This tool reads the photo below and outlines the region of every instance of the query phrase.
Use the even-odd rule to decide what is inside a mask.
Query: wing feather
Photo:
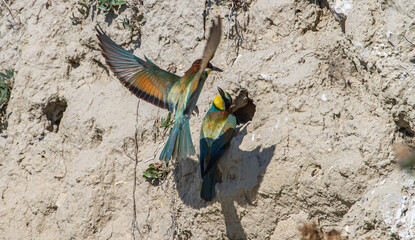
[[[202,128],[201,140],[200,144],[201,148],[200,160],[202,171],[202,177],[208,173],[215,165],[224,152],[234,134],[236,125],[236,119],[233,115],[229,114],[223,115],[223,112],[212,112],[214,113],[209,113],[211,118],[206,121],[210,120],[212,125],[208,124],[204,120],[203,124],[206,128]],[[205,131],[208,131],[212,130],[211,134],[207,134],[214,138],[206,138]],[[218,124],[221,120],[222,116],[227,116],[225,120],[224,124]],[[213,126],[221,126],[220,128],[216,128]],[[207,158],[207,152],[209,152],[209,158]]]
[[[168,94],[173,85],[180,80],[179,76],[170,73],[161,69],[148,59],[147,57],[143,60],[135,56],[118,45],[105,34],[99,26],[96,27],[99,44],[106,62],[112,71],[116,76],[134,95],[159,107],[173,111],[171,105],[168,101]]]
[[[222,25],[220,16],[218,14],[217,19],[216,25],[212,19],[212,26],[211,26],[209,35],[204,51],[203,56],[199,70],[193,79],[194,82],[198,82],[203,73],[207,66],[209,61],[213,58],[217,48],[219,45],[221,37],[222,31]]]

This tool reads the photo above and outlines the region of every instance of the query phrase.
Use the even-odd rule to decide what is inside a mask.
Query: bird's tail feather
[[[176,119],[175,123],[172,129],[168,140],[160,156],[160,160],[164,160],[167,162],[172,158],[178,160],[184,159],[189,155],[195,154],[195,150],[192,141],[190,130],[189,119],[185,117]]]
[[[203,176],[202,189],[201,187],[200,197],[206,201],[210,201],[214,198],[215,194],[216,172],[216,168],[214,167],[205,175]]]

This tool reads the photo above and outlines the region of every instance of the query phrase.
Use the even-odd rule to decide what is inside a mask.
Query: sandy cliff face
[[[200,125],[219,86],[234,95],[242,88],[247,89],[256,106],[256,113],[252,121],[240,131],[219,163],[223,181],[216,186],[217,196],[213,202],[205,204],[199,197],[201,180],[196,156],[174,165],[166,180],[158,186],[152,186],[140,176],[151,162],[155,162],[166,137],[154,123],[168,113],[139,100],[123,87],[109,70],[99,52],[94,28],[98,22],[114,40],[140,57],[145,55],[163,68],[174,66],[181,75],[202,52],[205,42],[203,38],[203,1],[129,1],[130,6],[121,8],[118,14],[101,15],[95,7],[82,24],[74,25],[70,17],[77,12],[77,1],[8,1],[13,15],[20,24],[11,26],[13,19],[6,8],[1,7],[0,46],[0,67],[17,69],[12,95],[7,111],[9,115],[8,125],[0,138],[0,230],[4,239],[123,239],[132,237],[134,158],[138,159],[137,186],[135,194],[137,222],[134,232],[137,239],[299,239],[298,224],[302,221],[315,221],[326,231],[336,228],[351,239],[370,237],[374,239],[410,239],[415,237],[410,223],[415,215],[412,190],[399,191],[395,188],[413,189],[413,175],[396,170],[392,149],[394,142],[412,142],[415,129],[414,66],[408,56],[414,47],[408,40],[415,40],[415,8],[411,0],[393,1],[326,1],[319,2],[299,0],[248,0],[245,9],[239,9],[237,18],[241,28],[240,48],[236,53],[234,22],[228,23],[229,3],[210,6],[206,24],[218,13],[223,17],[225,35],[212,63],[224,69],[224,73],[211,73],[198,102],[200,114],[191,119],[193,140],[197,149]],[[143,16],[139,24],[142,35],[133,37],[130,31],[115,27],[121,19]],[[227,41],[228,25],[231,32]]]

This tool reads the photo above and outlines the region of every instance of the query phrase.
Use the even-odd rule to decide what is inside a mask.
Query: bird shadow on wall
[[[251,151],[245,151],[238,149],[247,133],[247,129],[243,127],[231,142],[230,146],[220,159],[218,164],[219,176],[216,186],[216,195],[212,202],[207,203],[200,198],[201,181],[199,163],[189,158],[177,164],[173,172],[176,185],[179,196],[183,203],[196,209],[200,209],[217,201],[221,204],[221,210],[225,220],[227,236],[231,239],[246,239],[247,237],[240,220],[236,207],[236,203],[241,206],[251,205],[256,196],[266,170],[274,154],[275,149],[275,145],[265,148],[259,146]]]

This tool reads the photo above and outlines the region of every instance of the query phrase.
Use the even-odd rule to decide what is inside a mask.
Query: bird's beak
[[[213,66],[212,66],[211,70],[214,71],[223,72],[223,70],[217,67]]]
[[[225,103],[226,97],[225,92],[219,87],[217,87],[218,91],[221,96],[221,97],[224,101]]]
[[[227,110],[231,107],[232,101],[232,99],[229,100],[226,96],[225,90],[224,92],[220,87],[217,87],[217,88],[222,99],[225,105],[225,109]]]

